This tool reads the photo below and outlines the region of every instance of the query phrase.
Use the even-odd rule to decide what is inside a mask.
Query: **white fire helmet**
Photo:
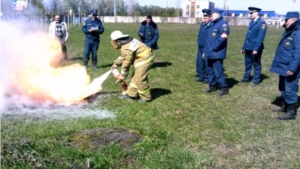
[[[111,40],[115,40],[126,37],[129,37],[129,35],[123,34],[121,31],[117,30],[115,32],[114,30],[111,34]]]

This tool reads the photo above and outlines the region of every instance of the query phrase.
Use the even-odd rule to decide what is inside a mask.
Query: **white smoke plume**
[[[69,105],[82,100],[86,97],[101,90],[101,86],[103,82],[111,72],[109,71],[103,76],[101,82],[93,83],[90,86],[90,78],[84,67],[78,64],[62,67],[57,67],[58,61],[62,59],[61,49],[59,41],[50,38],[47,34],[47,27],[42,30],[35,29],[39,26],[28,23],[19,24],[22,22],[18,21],[19,22],[1,22],[0,31],[1,57],[0,64],[1,70],[0,75],[1,79],[0,92],[0,109],[3,109],[11,107],[41,107],[53,104]]]

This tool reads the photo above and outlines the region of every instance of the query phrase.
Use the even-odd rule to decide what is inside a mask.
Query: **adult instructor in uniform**
[[[278,83],[279,90],[284,101],[281,107],[273,110],[273,112],[284,112],[285,114],[277,118],[280,120],[291,120],[295,119],[297,114],[298,94],[299,87],[298,84],[298,80],[300,77],[300,27],[299,12],[295,11],[287,12],[285,20],[285,25],[284,23],[285,30],[280,41],[278,45],[272,65],[270,71],[279,75],[279,85]]]
[[[199,78],[195,81],[198,82],[208,83],[208,78],[206,70],[206,60],[202,57],[204,48],[206,44],[207,37],[209,29],[211,25],[210,19],[211,15],[211,10],[209,9],[204,9],[202,10],[203,14],[203,21],[200,25],[199,31],[198,34],[198,40],[197,38],[198,44],[198,49],[196,61],[196,73],[197,71],[196,77],[198,77]]]
[[[93,68],[96,69],[97,69],[97,52],[100,42],[100,35],[103,34],[104,30],[104,28],[101,21],[97,17],[98,12],[97,10],[93,10],[91,13],[91,17],[85,20],[82,26],[82,30],[85,34],[86,39],[85,37],[84,51],[84,55],[83,62],[84,60],[84,65],[87,69],[88,65],[88,62],[90,58],[90,53],[92,53],[92,58]]]
[[[220,96],[228,94],[228,85],[227,85],[225,76],[224,72],[223,61],[226,57],[227,45],[227,39],[229,35],[230,30],[229,26],[227,22],[223,20],[222,13],[223,11],[214,9],[212,12],[211,20],[213,25],[211,26],[209,30],[207,39],[207,43],[204,49],[204,52],[203,57],[208,60],[207,61],[207,68],[209,83],[209,88],[203,91],[206,92],[211,92],[215,91],[220,87],[218,94]]]
[[[244,64],[245,62],[245,72],[243,78],[240,82],[249,82],[250,75],[251,73],[252,67],[253,65],[254,69],[253,81],[252,85],[255,86],[259,84],[261,80],[260,78],[262,66],[261,65],[261,57],[263,52],[264,46],[263,42],[267,31],[267,25],[265,21],[259,17],[259,13],[262,9],[254,7],[249,7],[249,13],[251,16],[252,20],[249,25],[244,44],[242,48],[241,53],[245,55]]]

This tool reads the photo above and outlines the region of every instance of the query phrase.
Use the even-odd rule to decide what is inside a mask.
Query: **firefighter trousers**
[[[126,94],[130,96],[131,97],[138,98],[138,97],[142,100],[150,100],[152,99],[151,96],[148,78],[148,75],[152,65],[153,65],[154,59],[154,55],[151,53],[148,57],[144,58],[140,58],[135,60],[134,63],[134,71],[132,75],[130,84],[129,85],[127,91],[126,89]]]

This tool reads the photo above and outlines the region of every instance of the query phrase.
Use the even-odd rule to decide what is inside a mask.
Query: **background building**
[[[214,9],[215,4],[214,3],[207,0],[183,0],[182,5],[182,17],[187,17],[198,18],[203,17],[202,9]]]
[[[249,12],[249,10],[224,10],[224,11],[223,15],[227,16],[238,17],[250,17]],[[276,16],[275,11],[260,11],[260,16],[264,18],[270,18],[277,17],[277,14]]]

